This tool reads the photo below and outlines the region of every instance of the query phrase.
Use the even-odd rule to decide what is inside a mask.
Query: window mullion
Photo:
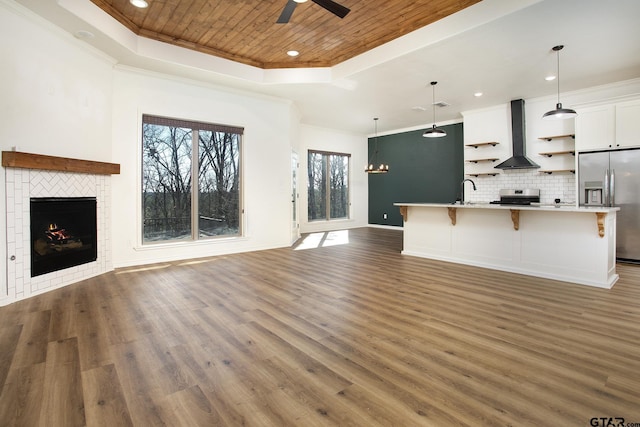
[[[192,240],[198,240],[199,236],[199,212],[198,208],[199,204],[199,183],[198,179],[199,173],[199,136],[198,129],[192,129],[192,148],[191,187],[191,218]]]

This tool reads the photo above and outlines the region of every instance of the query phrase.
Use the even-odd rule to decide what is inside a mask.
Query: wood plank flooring
[[[626,423],[640,423],[640,266],[617,265],[621,278],[611,291],[400,255],[403,234],[396,230],[365,228],[311,236],[297,247],[123,269],[0,308],[0,426],[528,426],[592,426],[591,418],[624,418]]]

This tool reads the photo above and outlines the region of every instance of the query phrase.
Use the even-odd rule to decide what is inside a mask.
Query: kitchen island
[[[616,271],[616,213],[620,208],[542,205],[538,206],[508,206],[485,203],[459,204],[395,203],[400,209],[404,220],[403,233],[403,254],[464,264],[610,289],[618,278]]]

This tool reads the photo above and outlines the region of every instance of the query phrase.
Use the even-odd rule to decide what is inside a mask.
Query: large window
[[[308,151],[308,221],[321,220],[341,219],[349,217],[349,165],[350,155],[346,154]]]
[[[143,115],[142,144],[142,197],[143,243],[157,243],[180,240],[195,240],[220,236],[237,236],[241,234],[240,159],[242,128]]]

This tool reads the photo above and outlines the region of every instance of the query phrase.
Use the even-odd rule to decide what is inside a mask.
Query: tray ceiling
[[[135,8],[128,0],[90,0],[137,35],[265,69],[309,67],[330,67],[340,63],[475,4],[481,0],[337,0],[341,4],[352,10],[343,20],[311,1],[298,4],[288,24],[276,24],[277,20],[288,0],[148,0],[149,7],[144,9]],[[300,56],[290,58],[286,52],[290,50],[300,51]]]

